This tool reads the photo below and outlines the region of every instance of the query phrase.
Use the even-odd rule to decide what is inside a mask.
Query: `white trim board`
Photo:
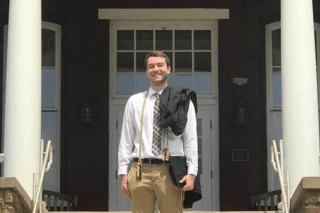
[[[202,20],[225,19],[229,19],[229,9],[196,9],[190,8],[192,9],[99,9],[98,14],[98,19],[102,19],[115,20],[113,19],[122,20],[145,20],[147,16],[149,19],[162,20],[191,20],[189,19],[196,20]]]

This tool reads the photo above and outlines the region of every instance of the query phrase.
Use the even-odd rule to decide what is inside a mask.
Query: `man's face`
[[[147,68],[146,72],[147,76],[151,82],[151,84],[155,86],[159,86],[165,83],[167,79],[167,75],[171,72],[171,70],[170,66],[167,66],[165,59],[166,58],[160,57],[149,57],[147,61]]]

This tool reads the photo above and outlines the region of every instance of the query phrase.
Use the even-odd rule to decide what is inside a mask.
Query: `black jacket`
[[[160,97],[160,122],[161,128],[166,128],[170,126],[174,134],[178,135],[182,134],[185,128],[187,121],[187,116],[189,105],[191,99],[193,103],[197,114],[197,98],[195,92],[187,89],[178,90],[172,87],[166,87],[163,91]],[[183,204],[184,208],[192,208],[193,203],[201,199],[202,199],[200,179],[200,175],[197,175],[195,181],[194,189],[191,191],[185,191],[185,198]],[[185,163],[175,157],[170,157],[171,167],[172,165],[172,171],[176,174],[183,173],[188,170],[184,167]]]
[[[189,107],[189,103],[191,99],[193,103],[197,114],[197,97],[195,92],[188,89],[177,90],[176,88],[167,86],[163,91],[160,97],[160,126],[164,129],[170,126],[174,134],[178,135],[182,134],[185,128],[187,121],[187,114]]]

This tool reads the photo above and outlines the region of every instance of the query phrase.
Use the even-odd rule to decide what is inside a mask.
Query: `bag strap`
[[[139,146],[138,161],[138,165],[142,165],[142,132],[143,128],[144,114],[146,102],[149,91],[147,91],[145,96],[144,101],[142,108],[141,117],[140,124],[139,141]]]

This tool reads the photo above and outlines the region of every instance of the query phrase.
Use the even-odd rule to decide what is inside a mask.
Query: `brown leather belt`
[[[142,163],[151,164],[156,164],[169,163],[169,161],[165,161],[165,162],[160,159],[150,158],[145,158],[140,160],[142,160]],[[138,162],[138,158],[134,158],[133,161],[134,162]]]

